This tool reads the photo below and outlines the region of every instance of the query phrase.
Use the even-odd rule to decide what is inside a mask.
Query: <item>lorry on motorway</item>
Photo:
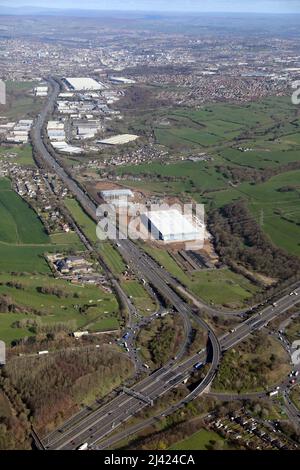
[[[198,370],[202,368],[200,367],[203,367],[203,362],[199,362],[194,365],[194,369]]]
[[[77,449],[78,450],[88,450],[88,443],[84,442],[86,443],[81,444]]]
[[[49,354],[49,351],[45,350],[41,351],[40,352],[39,350],[38,355],[45,355]]]

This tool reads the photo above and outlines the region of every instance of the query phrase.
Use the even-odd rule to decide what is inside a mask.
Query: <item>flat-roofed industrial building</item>
[[[89,91],[98,90],[102,90],[106,87],[103,84],[91,78],[81,77],[68,77],[63,79],[66,83],[69,89],[76,91],[82,91],[86,90]]]
[[[160,240],[168,242],[175,241],[186,241],[199,239],[201,231],[200,231],[199,227],[182,214],[176,209],[172,209],[166,210],[151,211],[141,214],[141,221],[155,240]]]
[[[113,189],[111,190],[104,190],[100,192],[101,197],[106,201],[108,201],[116,199],[133,198],[134,197],[134,193],[129,189]]]
[[[118,145],[122,145],[127,144],[136,140],[140,137],[139,136],[132,134],[121,134],[123,135],[118,135],[105,139],[102,140],[97,143],[99,143],[103,145],[113,145],[111,146]]]

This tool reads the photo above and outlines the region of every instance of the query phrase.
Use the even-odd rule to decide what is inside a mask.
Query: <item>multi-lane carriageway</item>
[[[296,303],[296,297],[288,296],[280,300],[275,308],[271,307],[247,320],[236,329],[218,339],[206,323],[199,317],[194,314],[186,302],[181,299],[165,278],[165,273],[162,273],[159,266],[130,240],[119,240],[118,246],[122,255],[144,279],[148,280],[171,304],[183,318],[187,339],[190,328],[190,318],[193,317],[208,333],[208,349],[182,362],[186,349],[186,342],[182,347],[175,360],[142,381],[133,388],[135,392],[141,393],[151,400],[155,400],[180,383],[186,375],[190,374],[194,364],[200,360],[204,362],[210,357],[210,368],[204,380],[190,396],[189,399],[193,399],[197,395],[201,394],[213,380],[220,362],[221,352],[231,347],[244,339],[253,331],[260,328],[270,320]],[[119,396],[103,407],[91,412],[84,411],[72,418],[61,428],[54,432],[45,439],[45,447],[49,449],[75,449],[83,442],[94,443],[111,433],[117,427],[146,406],[145,402],[140,400],[136,397],[121,393]],[[96,221],[96,206],[90,198],[68,174],[65,170],[49,152],[43,141],[43,128],[48,116],[53,110],[55,102],[59,92],[59,85],[55,80],[49,79],[52,91],[44,109],[34,123],[32,138],[34,147],[40,158],[57,173],[90,216]]]
[[[134,397],[130,397],[122,392],[119,396],[103,407],[87,416],[80,416],[75,420],[65,427],[52,433],[44,442],[45,447],[49,449],[76,449],[83,441],[93,445],[111,433],[119,426],[147,405]],[[179,364],[170,364],[155,372],[133,388],[151,399],[155,400],[180,383],[192,372],[195,363],[206,360],[206,351],[204,350]],[[264,327],[270,321],[290,308],[298,302],[298,297],[287,295],[277,302],[275,307],[269,307],[245,321],[233,331],[219,338],[222,350],[225,351],[242,341],[253,332]],[[185,402],[202,394],[215,376],[208,376],[198,387],[196,393],[192,393],[190,397],[183,400]],[[300,295],[300,287],[294,291]]]

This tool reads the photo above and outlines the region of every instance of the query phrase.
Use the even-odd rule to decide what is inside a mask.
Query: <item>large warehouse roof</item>
[[[131,134],[120,134],[122,135],[118,135],[99,141],[100,144],[113,145],[120,145],[128,143],[136,140],[139,136]]]
[[[132,191],[128,189],[114,189],[112,190],[105,190],[101,191],[101,195],[104,199],[108,199],[122,197],[133,197],[134,195]]]
[[[73,77],[65,78],[66,81],[68,85],[70,85],[73,89],[78,91],[85,90],[101,90],[104,88],[102,84],[91,78],[79,77],[75,78]]]
[[[147,213],[141,214],[141,220],[151,233],[155,239],[159,239],[168,241],[196,240],[199,236],[199,229],[176,209],[169,209],[171,210],[152,211]]]

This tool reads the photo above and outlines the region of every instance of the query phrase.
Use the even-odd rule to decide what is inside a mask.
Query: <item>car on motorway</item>
[[[194,365],[194,369],[198,370],[202,368],[203,366],[203,362],[199,362]]]
[[[86,442],[82,444],[76,449],[79,450],[88,450],[88,443]]]

